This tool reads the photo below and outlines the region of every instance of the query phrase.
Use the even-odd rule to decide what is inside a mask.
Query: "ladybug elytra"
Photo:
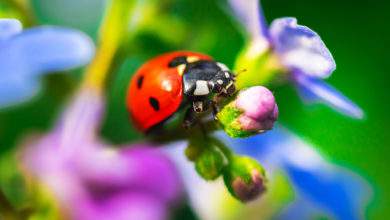
[[[230,96],[235,92],[234,79],[234,74],[223,64],[215,61],[209,56],[200,53],[192,52],[180,51],[163,54],[148,61],[139,68],[131,80],[127,95],[126,105],[136,127],[143,132],[148,132],[150,129],[163,122],[180,109],[187,108],[183,124],[187,128],[196,122],[196,113],[206,112],[211,107],[215,115],[217,111],[216,102],[216,97]]]

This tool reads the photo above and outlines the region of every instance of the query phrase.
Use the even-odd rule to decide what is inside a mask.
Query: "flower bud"
[[[185,150],[185,154],[188,160],[193,161],[195,161],[201,154],[203,150],[203,148],[202,146],[198,146],[196,142],[190,141],[190,142],[186,149]]]
[[[228,135],[232,137],[246,137],[272,129],[274,123],[278,116],[278,108],[273,95],[267,88],[260,86],[254,86],[242,91],[237,95],[236,99],[223,108],[221,112],[217,116],[217,117],[223,126]]]
[[[265,184],[266,180],[265,175],[265,170],[254,160],[248,157],[235,157],[229,165],[224,171],[224,181],[230,193],[236,198],[243,202],[248,202],[253,200],[259,197],[266,189]]]
[[[224,159],[222,153],[214,148],[209,147],[205,149],[202,152],[195,161],[195,168],[199,175],[203,177],[206,180],[213,180],[219,177],[222,171],[224,164]]]
[[[239,119],[241,125],[244,130],[263,131],[272,129],[273,124],[276,120],[278,116],[278,108],[273,95],[271,91],[264,87],[260,86],[256,86],[245,90],[239,93],[235,103],[236,107],[243,111],[243,115],[240,116]]]

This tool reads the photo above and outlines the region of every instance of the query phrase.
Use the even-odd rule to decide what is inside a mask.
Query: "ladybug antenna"
[[[235,75],[237,76],[238,75],[242,73],[247,71],[247,69],[242,69],[238,71],[237,71]]]

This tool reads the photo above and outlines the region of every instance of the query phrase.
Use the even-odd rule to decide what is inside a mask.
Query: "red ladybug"
[[[130,83],[128,90],[126,104],[132,119],[139,130],[143,132],[147,132],[157,125],[162,123],[180,109],[187,108],[184,124],[187,128],[196,122],[196,114],[208,110],[210,105],[216,113],[216,104],[212,97],[230,95],[235,92],[234,79],[234,75],[224,64],[216,62],[210,57],[206,55],[194,52],[179,51],[164,54],[150,60],[141,66],[134,75]]]

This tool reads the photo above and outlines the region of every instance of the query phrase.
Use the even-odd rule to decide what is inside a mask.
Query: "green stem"
[[[236,87],[238,91],[249,87],[263,85],[261,86],[268,85],[279,84],[278,80],[279,81],[284,81],[286,71],[281,63],[280,65],[279,59],[275,53],[274,54],[270,48],[261,53],[257,54],[254,56],[250,53],[253,49],[251,43],[237,58],[234,70],[237,74],[236,81]]]
[[[100,29],[99,42],[99,46],[96,52],[95,57],[87,68],[86,71],[84,81],[84,86],[91,87],[97,91],[101,92],[104,87],[104,83],[106,80],[115,55],[127,31],[129,16],[130,16],[133,2],[126,0],[112,0],[109,8],[106,14],[102,25]]]
[[[162,133],[154,134],[152,134],[148,137],[150,141],[154,142],[163,143],[167,143],[180,140],[187,139],[191,137],[195,137],[197,135],[193,135],[197,133],[199,128],[195,126],[189,129],[184,129],[180,124],[176,126],[175,127],[168,130],[163,130]],[[208,121],[203,123],[202,124],[202,125],[204,132],[211,133],[220,129],[215,121]]]
[[[234,156],[233,152],[223,143],[219,140],[218,139],[213,137],[212,140],[214,143],[216,147],[218,147],[219,150],[223,153],[226,158],[228,162],[228,163],[232,163],[231,162]]]
[[[203,137],[203,139],[207,142],[211,142],[215,145],[212,146],[215,146],[220,150],[227,160],[229,164],[231,162],[233,155],[230,149],[224,145],[221,141],[214,137],[211,137],[210,134],[211,132],[205,129],[205,126],[202,124],[200,124],[201,130]],[[215,125],[215,122],[214,123]]]
[[[15,11],[17,11],[21,17],[22,22],[26,27],[30,27],[36,24],[36,20],[35,16],[32,11],[30,1],[18,0],[5,0],[6,4],[15,9]]]
[[[8,200],[4,193],[0,189],[0,219],[11,219],[16,220],[23,219],[21,216],[21,215],[12,205]]]

